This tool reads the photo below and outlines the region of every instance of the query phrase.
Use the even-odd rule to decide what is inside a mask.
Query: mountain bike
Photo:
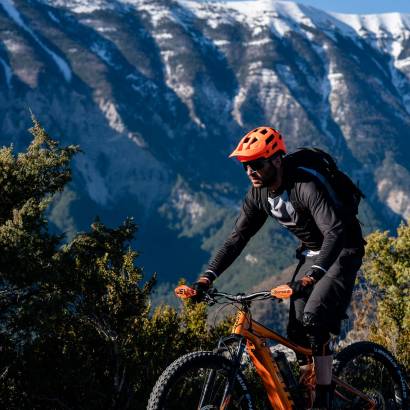
[[[147,410],[182,410],[186,409],[211,410],[252,410],[257,409],[247,380],[245,363],[247,354],[262,382],[270,407],[275,410],[306,409],[294,369],[284,354],[272,353],[266,341],[271,340],[294,351],[306,356],[308,361],[312,362],[312,353],[310,349],[298,345],[252,319],[251,308],[252,301],[274,299],[279,300],[291,297],[292,289],[285,284],[271,290],[247,294],[234,295],[214,290],[205,295],[205,300],[209,305],[233,303],[238,309],[231,336],[221,337],[215,351],[200,351],[189,353],[177,359],[165,369],[152,390],[148,404]],[[409,392],[404,373],[390,352],[380,345],[364,341],[351,344],[336,354],[333,365],[334,409],[377,410],[381,409],[404,410],[409,408]],[[183,284],[174,290],[179,298],[186,299],[195,295],[197,291]]]

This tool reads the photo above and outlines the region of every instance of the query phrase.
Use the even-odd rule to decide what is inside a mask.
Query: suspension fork
[[[232,397],[232,393],[240,366],[242,358],[244,352],[246,347],[246,343],[245,338],[241,337],[237,339],[239,340],[239,344],[236,353],[234,357],[234,362],[235,364],[231,373],[229,377],[228,382],[225,386],[224,392],[221,401],[220,410],[224,410],[228,407]]]
[[[230,355],[230,359],[234,364],[228,376],[227,382],[225,385],[224,390],[220,404],[220,410],[226,409],[230,402],[232,395],[232,393],[244,351],[246,347],[246,341],[242,336],[232,335],[220,339],[216,352],[220,353],[228,351]],[[213,388],[217,372],[216,370],[211,370],[203,387],[199,404],[197,409],[201,409],[208,401],[212,397]],[[229,349],[228,344],[231,342],[238,342],[238,347],[234,352]]]

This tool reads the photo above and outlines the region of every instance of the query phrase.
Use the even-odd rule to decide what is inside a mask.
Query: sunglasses
[[[242,164],[246,172],[249,165],[252,171],[257,171],[262,169],[265,165],[268,160],[269,162],[269,159],[259,159],[257,160],[250,161],[246,162],[243,162]]]

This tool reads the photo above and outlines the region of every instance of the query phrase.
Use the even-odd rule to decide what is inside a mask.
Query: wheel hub
[[[387,409],[385,400],[384,399],[382,395],[379,391],[370,391],[368,395],[376,404],[376,409],[379,410],[383,410]]]

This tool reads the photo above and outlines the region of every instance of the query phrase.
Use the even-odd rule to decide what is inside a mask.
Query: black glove
[[[203,301],[205,295],[209,290],[212,285],[212,283],[209,279],[209,278],[202,276],[192,285],[192,288],[196,290],[197,294],[189,299],[195,303],[199,303]]]
[[[313,278],[315,283],[319,281],[326,273],[326,270],[323,269],[314,265],[313,265],[309,271],[304,275],[311,278]]]
[[[299,280],[292,282],[287,283],[288,286],[291,287],[293,292],[292,297],[295,298],[309,297],[313,289],[314,283],[315,285],[315,280],[311,277],[307,275],[306,275]]]

